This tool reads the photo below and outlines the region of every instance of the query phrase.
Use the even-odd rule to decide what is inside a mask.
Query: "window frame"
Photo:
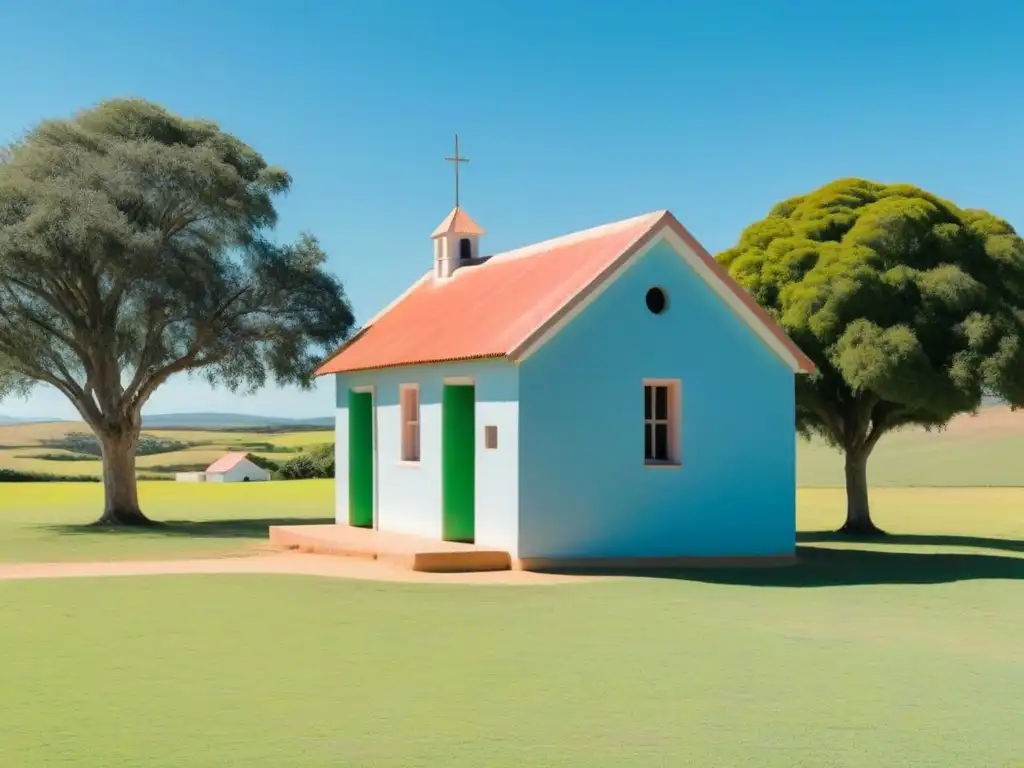
[[[680,379],[651,378],[643,380],[643,408],[644,448],[643,459],[645,467],[660,468],[679,468],[682,463],[681,451],[682,441],[682,388]],[[667,459],[648,458],[646,446],[647,442],[647,430],[652,430],[652,448],[654,440],[653,431],[660,424],[666,425],[668,445],[667,446]],[[651,418],[647,416],[648,388],[663,388],[667,390],[667,418],[658,418],[656,412],[656,394],[652,392]]]
[[[420,385],[413,383],[399,385],[400,435],[400,460],[401,464],[419,465],[422,456],[421,437],[421,414]],[[414,397],[415,411],[410,415],[408,401],[409,397]],[[415,450],[411,450],[414,446]]]

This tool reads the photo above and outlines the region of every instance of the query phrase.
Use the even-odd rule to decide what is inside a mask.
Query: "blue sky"
[[[845,175],[915,183],[965,206],[987,208],[1020,226],[1024,169],[1024,52],[1017,35],[1024,17],[1020,2],[864,1],[849,4],[784,0],[689,2],[570,0],[447,1],[443,0],[190,0],[168,3],[115,0],[7,0],[0,5],[0,139],[11,139],[43,117],[68,115],[107,97],[144,96],[182,114],[214,119],[294,175],[294,190],[281,205],[281,238],[309,229],[319,236],[363,321],[431,266],[430,232],[452,207],[452,169],[444,161],[457,130],[470,163],[463,171],[462,204],[487,231],[483,250],[499,250],[651,210],[670,208],[712,253],[727,247],[776,201]],[[269,390],[245,399],[182,378],[164,386],[146,412],[214,410],[301,416],[330,414],[333,393],[326,381],[313,392]],[[75,417],[57,392],[40,388],[30,401],[0,402],[0,414]]]

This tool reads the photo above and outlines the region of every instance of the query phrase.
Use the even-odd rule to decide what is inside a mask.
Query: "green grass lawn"
[[[382,584],[298,577],[179,576],[0,583],[0,691],[0,765],[33,768],[46,766],[248,768],[363,766],[367,768],[573,766],[755,766],[759,768],[913,766],[1006,766],[1024,758],[1019,699],[1024,686],[1022,583],[1024,560],[990,553],[973,557],[1002,561],[1002,580],[981,580],[979,566],[929,567],[923,555],[878,555],[876,560],[819,561],[798,572],[693,574],[701,579],[658,578],[540,587],[490,587]]]
[[[695,570],[630,579],[535,587],[416,585],[284,576],[169,576],[0,582],[0,766],[254,768],[361,766],[373,767],[672,766],[790,768],[905,766],[1006,766],[1024,764],[1024,733],[1019,726],[1024,676],[1024,489],[879,489],[873,491],[876,518],[896,535],[878,544],[839,543],[828,531],[842,520],[843,496],[837,489],[802,489],[799,494],[800,564],[792,568]],[[66,527],[95,517],[101,490],[96,484],[6,485],[0,507],[0,561],[192,556],[244,551],[265,541],[266,526],[277,519],[310,520],[329,516],[333,501],[330,481],[226,485],[142,484],[143,503],[153,517],[174,522],[158,532],[108,534]]]
[[[103,487],[97,483],[0,483],[0,562],[27,562],[116,559],[148,559],[240,553],[266,544],[268,525],[333,521],[333,483],[329,480],[220,484],[199,484],[152,481],[139,483],[141,505],[152,519],[169,523],[153,529],[121,531],[95,530],[84,526],[98,517],[103,507]]]
[[[85,526],[99,515],[102,508],[102,485],[93,483],[13,483],[0,485],[0,562],[30,562],[117,559],[146,559],[240,554],[266,545],[268,526],[333,521],[334,487],[329,479],[248,484],[196,484],[156,481],[140,483],[140,500],[148,516],[165,524],[153,529],[120,531],[99,530]],[[963,488],[929,489],[874,488],[871,494],[876,521],[892,533],[909,535],[894,541],[918,543],[921,536],[928,542],[962,546],[965,541],[991,539],[1024,539],[1024,488]],[[832,488],[803,488],[798,490],[798,522],[804,541],[830,540],[815,533],[836,528],[842,523],[845,507],[844,490]]]

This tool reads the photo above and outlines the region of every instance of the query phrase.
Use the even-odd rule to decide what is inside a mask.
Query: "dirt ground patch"
[[[459,573],[427,573],[392,567],[370,560],[322,555],[274,553],[261,555],[218,558],[156,561],[32,563],[0,564],[0,580],[198,574],[288,574],[396,582],[516,585],[532,585],[577,582],[601,578],[514,571]]]

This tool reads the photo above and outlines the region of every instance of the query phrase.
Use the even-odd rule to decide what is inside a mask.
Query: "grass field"
[[[334,484],[328,479],[250,484],[204,484],[140,482],[140,500],[150,517],[168,524],[152,530],[113,532],[82,527],[96,518],[102,508],[102,486],[91,483],[16,483],[0,485],[4,494],[0,503],[0,562],[31,562],[112,559],[149,559],[238,553],[265,545],[268,525],[331,521],[333,517]],[[906,534],[908,543],[925,536],[925,542],[958,545],[989,539],[1024,540],[1024,488],[895,489],[879,487],[871,492],[875,520],[900,542],[899,534]],[[842,489],[799,489],[798,494],[798,523],[805,541],[830,539],[818,533],[835,529],[842,523],[846,501]]]
[[[1019,711],[1024,681],[1024,614],[1019,609],[1024,591],[1024,489],[876,490],[878,520],[899,534],[883,544],[841,546],[817,530],[835,526],[841,517],[842,493],[824,488],[800,491],[801,564],[793,568],[693,571],[647,578],[535,587],[415,585],[279,576],[176,576],[0,582],[0,691],[0,765],[33,768],[58,765],[161,768],[405,766],[722,767],[1011,766],[1024,759]],[[272,486],[192,486],[150,482],[142,487],[147,507],[155,516],[192,519],[174,535],[69,533],[59,525],[86,519],[94,513],[82,486],[49,485],[49,498],[34,505],[4,499],[1,559],[159,556],[253,545],[260,527],[282,507],[263,496]],[[287,514],[321,516],[330,503],[329,482],[278,483],[293,494]]]
[[[869,461],[869,478],[872,485],[878,487],[933,487],[1024,486],[1024,435],[976,436],[929,434],[915,431],[887,436],[879,444]],[[822,444],[801,442],[798,446],[798,485],[804,487],[844,487],[843,455]]]
[[[798,490],[799,564],[791,568],[695,570],[628,579],[532,587],[417,585],[285,576],[192,576],[0,581],[0,766],[40,768],[58,765],[216,768],[470,766],[778,768],[995,767],[1024,766],[1024,738],[1019,715],[1024,672],[1024,488],[873,488],[875,520],[894,535],[872,544],[840,541],[830,532],[843,521],[844,491],[827,487]],[[242,553],[263,546],[268,524],[329,519],[334,499],[330,480],[226,485],[141,483],[145,511],[168,526],[114,534],[81,528],[99,513],[103,489],[96,483],[0,484],[0,562],[164,558]],[[896,435],[873,467],[875,486],[920,474],[932,482],[1014,476],[1013,431],[976,423],[940,436]],[[266,440],[292,437],[210,432],[209,440]],[[809,465],[805,449],[800,468],[805,483]]]
[[[931,433],[918,429],[909,429],[884,436],[870,458],[868,471],[870,484],[877,487],[935,487],[1024,486],[1024,421],[1024,413],[1010,411],[1007,407],[996,406],[983,409],[978,415],[957,417],[945,431]],[[842,455],[817,441],[810,443],[801,441],[798,446],[798,485],[802,487],[844,487],[844,473]]]
[[[215,555],[235,553],[265,544],[268,525],[322,521],[333,518],[333,483],[325,480],[245,484],[195,484],[158,481],[140,482],[140,502],[152,519],[172,523],[153,530],[113,532],[82,527],[97,518],[103,503],[103,489],[99,483],[20,483],[0,484],[0,562],[118,559],[134,558],[151,559],[192,555]]]
[[[190,443],[187,449],[137,457],[136,464],[140,473],[157,477],[172,477],[176,467],[207,466],[229,450],[250,450],[251,445],[270,443],[276,449],[271,452],[257,448],[250,451],[256,455],[281,462],[318,444],[333,442],[334,434],[329,430],[285,432],[276,433],[195,430],[155,430],[144,431],[149,436]],[[102,469],[99,460],[54,460],[41,457],[46,454],[72,458],[70,451],[44,445],[44,441],[60,438],[69,432],[88,431],[83,423],[40,423],[0,426],[0,468],[26,472],[76,477],[99,477]]]

